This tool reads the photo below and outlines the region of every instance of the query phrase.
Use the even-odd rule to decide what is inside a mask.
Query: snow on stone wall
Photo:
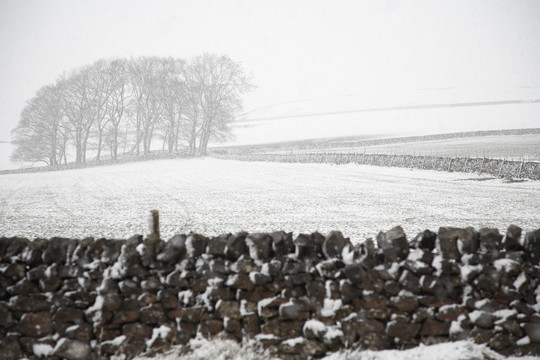
[[[521,228],[511,225],[503,237],[496,229],[442,228],[436,233],[427,230],[410,240],[399,226],[376,237],[377,246],[370,240],[355,246],[339,232],[302,234],[294,239],[291,233],[250,234],[240,233],[208,238],[198,234],[177,235],[168,241],[135,236],[127,240],[88,239],[78,240],[60,238],[28,240],[21,238],[0,238],[0,358],[99,359],[122,353],[127,359],[146,351],[158,351],[174,344],[185,344],[197,336],[218,337],[239,341],[252,339],[284,358],[315,358],[344,348],[379,349],[403,348],[469,338],[504,354],[540,354],[540,229],[521,236]]]
[[[244,161],[265,161],[295,163],[319,163],[342,164],[352,163],[377,166],[396,167],[443,171],[486,174],[502,178],[508,177],[540,180],[540,162],[511,161],[499,159],[479,158],[427,156],[375,154],[351,153],[299,153],[277,154],[271,153],[267,154],[261,153],[232,153],[213,154],[214,157],[222,159],[232,159]]]

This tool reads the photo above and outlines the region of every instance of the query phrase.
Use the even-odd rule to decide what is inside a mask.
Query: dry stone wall
[[[293,163],[314,163],[347,164],[351,163],[377,166],[411,168],[429,170],[472,173],[484,174],[502,178],[512,178],[540,180],[540,162],[511,161],[499,159],[460,157],[422,156],[408,155],[371,154],[355,153],[290,153],[286,154],[264,153],[216,153],[211,156],[218,158],[245,161],[263,161]]]
[[[376,240],[353,246],[340,232],[304,234],[293,237],[291,233],[280,232],[265,234],[238,233],[209,238],[197,234],[177,235],[166,242],[153,237],[136,236],[126,240],[88,239],[80,240],[58,238],[29,240],[21,238],[0,238],[0,359],[99,359],[122,353],[127,359],[143,352],[160,351],[174,344],[185,344],[196,336],[228,338],[238,341],[250,339],[286,358],[297,359],[317,358],[344,348],[377,349],[400,349],[461,339],[472,339],[505,354],[540,354],[540,229],[522,236],[520,227],[510,226],[503,236],[497,229],[441,228],[435,233],[428,230],[409,240],[399,227],[378,235]]]

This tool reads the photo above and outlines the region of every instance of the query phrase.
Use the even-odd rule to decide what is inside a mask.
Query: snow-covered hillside
[[[297,101],[273,105],[256,109],[249,109],[232,125],[236,138],[228,144],[235,145],[257,144],[345,136],[364,136],[368,138],[385,138],[397,136],[408,136],[467,131],[503,129],[531,128],[540,126],[540,88],[482,88],[478,89],[438,89],[390,92],[377,92]]]
[[[0,177],[0,236],[47,237],[59,236],[81,238],[88,236],[118,238],[147,233],[146,217],[149,210],[160,209],[162,234],[166,239],[177,233],[198,232],[208,235],[246,230],[253,232],[279,230],[301,232],[340,230],[355,243],[400,224],[410,236],[427,228],[435,230],[440,226],[499,227],[503,232],[512,222],[528,231],[540,227],[540,182],[504,183],[500,179],[481,181],[477,175],[354,165],[257,163],[209,159],[164,160],[59,172],[4,175]]]

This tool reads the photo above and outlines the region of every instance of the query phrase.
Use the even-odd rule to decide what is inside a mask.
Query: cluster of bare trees
[[[99,160],[105,152],[114,160],[121,154],[144,156],[157,149],[172,153],[186,148],[193,155],[204,155],[210,141],[223,141],[230,135],[230,124],[235,114],[242,107],[241,95],[254,87],[239,64],[226,56],[203,54],[187,62],[181,59],[150,57],[131,59],[101,60],[62,76],[55,84],[41,88],[23,109],[18,125],[12,134],[15,149],[11,160],[19,162],[44,162],[51,166],[74,161],[81,164],[87,161],[87,156]]]

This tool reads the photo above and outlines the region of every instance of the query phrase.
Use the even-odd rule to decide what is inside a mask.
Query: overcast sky
[[[225,54],[242,63],[246,72],[251,73],[258,88],[245,99],[246,110],[277,103],[314,97],[343,95],[376,90],[390,90],[455,87],[467,89],[472,88],[540,86],[540,1],[359,1],[316,1],[312,0],[256,1],[154,1],[0,0],[0,141],[7,141],[25,103],[41,86],[52,83],[63,72],[92,62],[100,58],[151,55],[187,58],[206,52]]]

